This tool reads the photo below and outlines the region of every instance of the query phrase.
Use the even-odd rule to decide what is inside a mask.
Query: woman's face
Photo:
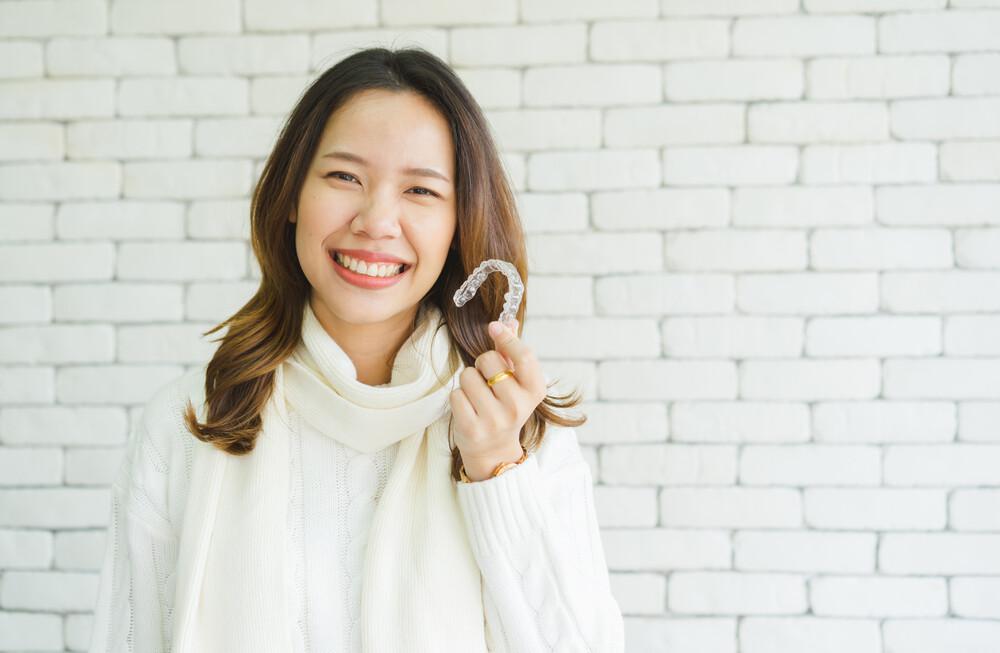
[[[416,93],[380,90],[360,91],[330,116],[302,188],[296,212],[289,220],[296,223],[296,248],[299,262],[310,284],[314,310],[351,324],[382,322],[405,313],[413,314],[442,271],[456,229],[454,148],[448,123],[430,102]],[[340,250],[358,250],[394,256],[407,264],[401,275],[371,283],[371,278],[339,267],[335,253]]]

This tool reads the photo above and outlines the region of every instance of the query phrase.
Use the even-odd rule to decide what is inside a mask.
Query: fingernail
[[[493,336],[496,336],[500,334],[502,330],[502,327],[499,321],[493,321],[489,323],[488,328],[489,333]]]

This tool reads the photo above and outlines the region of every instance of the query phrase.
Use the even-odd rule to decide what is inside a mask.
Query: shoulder
[[[200,420],[204,413],[199,409],[204,399],[204,365],[187,371],[158,387],[144,404],[130,431],[123,459],[114,483],[118,491],[127,496],[132,515],[147,522],[150,527],[158,530],[169,529],[181,518],[190,475],[191,453],[195,439],[185,427],[184,413],[190,400]]]

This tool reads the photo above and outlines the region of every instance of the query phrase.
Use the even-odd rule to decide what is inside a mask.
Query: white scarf
[[[294,607],[286,549],[286,515],[289,481],[289,420],[285,401],[318,431],[360,451],[371,452],[400,441],[391,471],[374,513],[366,551],[360,623],[364,653],[436,652],[486,653],[480,573],[469,544],[453,480],[448,439],[449,397],[465,364],[449,371],[450,334],[436,305],[420,306],[417,327],[395,357],[390,385],[370,387],[356,380],[354,364],[322,327],[307,301],[303,310],[302,338],[294,354],[276,369],[274,390],[262,414],[263,425],[252,453],[236,457],[196,440],[191,482],[178,555],[173,640],[176,653],[290,652]],[[201,421],[205,419],[202,387],[201,402],[193,401]]]

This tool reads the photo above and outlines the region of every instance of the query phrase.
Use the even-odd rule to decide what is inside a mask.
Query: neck
[[[409,310],[381,322],[373,323],[352,323],[342,320],[329,311],[325,305],[311,298],[312,309],[323,328],[351,360],[357,373],[357,381],[372,386],[382,385],[391,382],[393,363],[399,350],[411,334],[418,307],[414,306]]]

